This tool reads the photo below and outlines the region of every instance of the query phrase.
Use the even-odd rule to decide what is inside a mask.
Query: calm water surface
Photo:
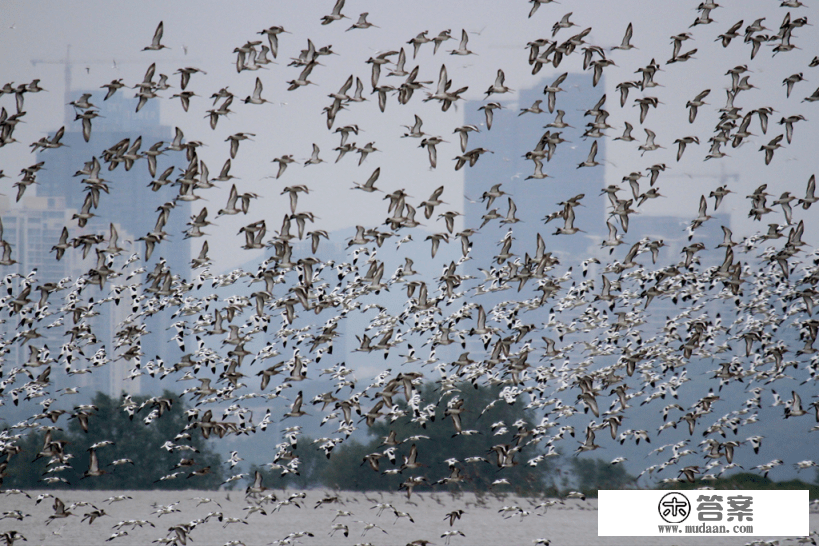
[[[470,493],[457,496],[439,493],[413,494],[409,501],[406,495],[308,490],[304,499],[296,499],[300,506],[263,504],[266,515],[258,512],[248,515],[248,502],[240,491],[189,491],[78,491],[57,493],[68,507],[75,501],[88,501],[109,514],[89,524],[81,521],[81,516],[94,509],[88,506],[76,506],[70,510],[77,515],[45,523],[52,512],[53,499],[47,498],[35,505],[39,491],[29,491],[32,500],[20,495],[0,495],[0,513],[20,509],[26,517],[21,521],[8,518],[0,520],[0,533],[16,529],[28,539],[16,544],[68,546],[173,544],[171,527],[204,518],[211,512],[223,512],[223,522],[214,517],[195,526],[186,542],[195,546],[223,545],[231,541],[239,541],[247,546],[277,544],[291,533],[308,531],[314,535],[291,540],[290,544],[346,546],[360,544],[403,546],[409,542],[422,539],[436,545],[469,546],[532,545],[537,538],[551,539],[551,545],[697,545],[745,545],[751,538],[694,539],[653,537],[598,537],[596,501],[566,500],[564,507],[535,508],[543,499],[485,495],[481,499]],[[117,523],[126,520],[148,520],[156,527],[121,527],[129,534],[109,540]],[[399,511],[408,513],[414,521],[396,517],[389,507],[379,514],[378,503],[388,503]],[[166,506],[176,502],[179,512],[159,515],[151,505]],[[445,514],[458,509],[465,510],[462,518],[451,527]],[[516,506],[525,511],[523,516],[504,517],[503,508]],[[337,493],[341,503],[316,505],[318,500]],[[133,499],[111,503],[103,501],[114,495],[128,495]],[[819,514],[811,513],[811,532],[819,531]],[[350,536],[345,537],[342,530],[333,531],[333,524],[347,524]],[[297,492],[276,490],[275,494],[280,501]],[[459,529],[466,536],[441,537],[444,533]],[[236,518],[246,522],[228,523],[226,518]],[[201,504],[198,497],[216,501]],[[367,522],[379,526],[365,530]],[[352,513],[338,517],[338,510]]]

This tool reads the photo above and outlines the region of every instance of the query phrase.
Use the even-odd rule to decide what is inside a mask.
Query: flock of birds
[[[669,165],[660,162],[625,175],[622,184],[600,188],[609,209],[599,257],[573,256],[560,260],[549,249],[550,236],[584,237],[575,220],[585,195],[564,198],[543,221],[563,224],[525,249],[513,237],[519,212],[512,193],[526,184],[554,184],[543,168],[560,157],[568,124],[560,107],[565,72],[545,86],[542,99],[520,111],[515,123],[530,124],[553,114],[542,137],[520,153],[533,162],[533,173],[523,182],[485,184],[483,223],[456,228],[462,213],[444,208],[461,197],[441,185],[423,202],[412,197],[413,189],[385,185],[380,166],[349,191],[362,191],[361,207],[386,209],[382,226],[359,226],[346,244],[348,261],[321,259],[331,233],[313,226],[320,218],[301,208],[299,199],[313,190],[308,184],[284,185],[298,161],[289,153],[273,159],[290,211],[280,220],[270,218],[252,184],[229,174],[242,142],[257,136],[243,131],[230,135],[220,176],[212,178],[197,149],[208,140],[189,140],[178,127],[171,143],[157,142],[144,151],[139,134],[115,143],[99,142],[92,125],[113,95],[134,88],[136,113],[150,101],[178,98],[188,115],[203,115],[213,130],[237,108],[262,108],[281,94],[295,101],[312,76],[334,60],[332,46],[316,47],[312,40],[283,68],[262,73],[298,41],[281,26],[270,26],[233,50],[238,76],[253,92],[243,99],[224,87],[213,93],[213,108],[196,112],[192,87],[204,88],[207,74],[192,66],[178,69],[179,87],[157,69],[166,31],[160,22],[144,55],[147,68],[142,82],[110,81],[102,103],[89,93],[71,101],[91,158],[76,173],[86,198],[52,247],[56,261],[71,252],[97,258],[83,276],[42,283],[36,270],[15,272],[14,246],[0,234],[8,295],[0,300],[7,321],[19,325],[2,343],[3,352],[27,345],[29,357],[22,367],[2,366],[1,401],[35,407],[32,417],[0,432],[0,478],[13,457],[48,458],[50,481],[71,465],[71,446],[52,437],[63,419],[74,418],[87,428],[100,418],[94,407],[56,398],[55,384],[109,366],[129,366],[127,380],[148,376],[191,382],[179,395],[195,403],[188,426],[163,446],[184,456],[192,433],[212,439],[265,431],[281,419],[288,425],[269,466],[285,475],[299,472],[299,450],[320,449],[329,457],[359,426],[408,418],[419,430],[417,437],[384,437],[384,449],[362,461],[380,473],[379,459],[390,460],[409,499],[417,486],[460,484],[465,465],[490,463],[502,472],[519,464],[536,465],[560,453],[579,455],[628,443],[665,457],[640,473],[664,484],[715,480],[765,448],[759,413],[779,405],[782,427],[814,446],[819,428],[819,356],[815,344],[819,323],[812,315],[819,279],[819,253],[802,238],[811,233],[816,178],[797,182],[777,198],[766,188],[714,187],[692,214],[682,258],[664,253],[664,241],[629,236],[629,218],[659,194]],[[675,140],[677,162],[694,146],[709,142],[706,160],[728,161],[726,151],[754,141],[759,147],[759,165],[778,175],[777,150],[790,145],[819,95],[803,91],[819,56],[783,81],[781,133],[768,139],[774,108],[758,102],[751,79],[757,56],[793,54],[809,26],[802,1],[782,0],[778,23],[771,17],[733,24],[708,45],[720,4],[702,1],[689,28],[671,37],[670,59],[659,62],[640,48],[640,35],[630,23],[620,44],[608,49],[590,42],[591,27],[582,29],[551,0],[533,0],[530,15],[554,23],[551,33],[520,45],[533,74],[577,62],[596,85],[609,66],[646,56],[638,80],[618,83],[619,101],[604,96],[584,113],[585,127],[571,138],[590,140],[588,158],[576,168],[599,168],[598,141],[610,139],[636,143],[635,127],[643,126],[646,140],[634,146],[644,154],[657,152],[676,135],[658,134],[644,125],[665,110],[688,110],[691,125],[706,115],[714,122],[713,134],[681,136]],[[376,143],[351,142],[365,129],[335,122],[341,112],[376,103],[382,113],[393,98],[409,113],[418,100],[437,102],[450,122],[469,88],[491,82],[453,82],[443,62],[434,77],[410,66],[421,55],[469,56],[481,48],[473,33],[424,32],[366,60],[369,75],[352,75],[329,92],[325,127],[340,136],[336,164],[348,153],[359,154],[358,166],[378,158]],[[466,407],[459,393],[466,385],[502,387],[495,404],[520,404],[540,421],[493,424],[497,445],[466,460],[449,459],[450,476],[426,476],[423,429],[443,407],[455,441],[480,432],[461,427],[462,413],[481,414],[488,408]],[[143,169],[151,189],[174,194],[157,212],[155,228],[134,242],[122,242],[113,221],[102,234],[85,229],[117,192],[117,170]],[[683,104],[665,104],[654,95],[664,76],[705,48],[748,48],[751,64],[726,68],[727,105],[710,107],[718,92],[705,89]],[[206,231],[217,217],[241,215],[254,220],[240,228],[238,247],[267,252],[256,268],[213,273]],[[248,513],[241,519],[216,512],[203,519],[173,525],[157,543],[186,545],[207,522],[246,523],[249,516],[304,502],[303,493],[278,498],[258,472],[247,487]],[[454,159],[454,169],[475,168],[489,148],[469,146],[470,137],[491,130],[499,96],[514,96],[501,68],[484,95],[485,126],[451,124],[461,149]],[[9,98],[0,111],[0,153],[20,154],[25,144],[13,138],[41,81],[0,87],[0,101]],[[702,242],[699,230],[725,202],[750,203],[748,215],[769,228],[740,238],[723,224],[724,240],[714,248]],[[346,364],[339,327],[360,313],[368,320],[355,352],[383,354],[383,370],[366,386]],[[172,363],[146,357],[140,344],[157,314],[171,315],[180,349],[195,336],[198,347]],[[400,249],[415,248],[414,236],[429,241],[431,260],[453,240],[461,243],[457,257],[442,264],[440,277],[424,278]],[[179,202],[201,205],[209,189],[232,183],[227,204],[215,214],[204,205],[191,217],[184,235],[164,231]],[[14,186],[20,201],[65,135],[65,127],[29,145],[42,161],[22,170]],[[131,309],[116,331],[113,354],[107,354],[90,325],[104,305]],[[174,400],[156,396],[140,405],[125,395],[121,408],[141,427],[160,419]],[[438,147],[451,136],[427,134],[417,113],[403,137],[416,139],[427,150],[430,169],[438,168]],[[312,446],[293,448],[306,420],[319,419],[338,428]],[[366,12],[350,19],[339,0],[320,25],[356,20],[347,31],[375,32]],[[188,270],[173,270],[159,255],[195,241],[197,250]],[[85,478],[95,479],[111,470],[104,443],[94,446]],[[37,328],[61,328],[68,339],[53,359]],[[645,405],[664,418],[658,430],[636,429],[629,425]],[[640,110],[622,131],[606,123],[611,111],[631,103]],[[20,453],[19,444],[30,429],[47,432],[39,454]],[[328,375],[335,384],[310,401],[299,385]],[[657,299],[671,301],[678,314],[660,321],[650,315]],[[761,460],[752,470],[767,476],[788,457],[782,450],[771,461]],[[378,251],[393,244],[402,263],[389,272]],[[446,514],[452,530],[435,541],[465,540],[455,527],[463,509]],[[47,523],[77,514],[56,497]],[[115,541],[132,528],[155,523],[136,520],[118,524],[107,541]],[[252,412],[247,405],[272,405],[277,398],[286,401],[287,411]],[[80,521],[98,526],[105,509],[90,505]],[[436,382],[439,398],[421,400],[419,385]],[[527,203],[525,221],[536,224],[544,204]],[[316,144],[304,167],[329,162]],[[541,450],[536,458],[521,461],[517,453],[530,444]],[[304,531],[272,543],[293,544],[313,535]],[[815,460],[789,462],[800,472],[819,466]],[[9,529],[0,536],[10,545],[25,537]],[[327,533],[348,535],[348,525],[336,522]],[[468,264],[479,253],[493,255],[489,264]],[[466,350],[456,359],[437,357],[459,346]],[[187,166],[157,169],[168,157]],[[404,291],[408,294],[397,308],[389,300]],[[24,491],[4,490],[18,499],[32,498]],[[175,505],[157,508],[161,515],[180,511]],[[492,207],[496,200],[507,203],[505,214]],[[361,533],[386,531],[372,523]],[[78,394],[78,388],[64,387],[61,395]],[[19,511],[4,517],[21,520],[27,516]],[[393,508],[396,519],[410,516]],[[317,504],[338,502],[332,495]],[[493,228],[505,233],[497,242]],[[419,538],[412,545],[434,544]]]

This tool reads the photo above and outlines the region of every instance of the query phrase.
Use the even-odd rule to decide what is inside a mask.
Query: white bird
[[[358,189],[370,193],[381,190],[374,186],[380,175],[380,167],[376,168],[368,179],[363,185],[354,182],[355,186],[350,189]]]
[[[157,51],[167,47],[163,45],[160,42],[163,36],[164,30],[164,24],[161,20],[157,27],[153,36],[151,45],[145,47],[142,51],[150,50]]]
[[[262,104],[270,102],[260,96],[263,90],[263,86],[261,80],[257,76],[254,90],[252,95],[245,98],[244,101],[247,104]]]
[[[460,55],[465,56],[475,54],[468,49],[468,35],[466,30],[462,30],[462,34],[460,42],[458,48],[454,50],[448,52],[452,55]]]

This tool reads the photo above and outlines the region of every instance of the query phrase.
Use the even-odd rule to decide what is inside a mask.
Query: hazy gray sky
[[[760,16],[773,34],[787,11],[771,1],[729,2],[712,13],[715,23],[688,29],[697,16],[696,2],[588,1],[544,5],[529,19],[529,2],[347,2],[343,12],[351,18],[322,27],[320,17],[332,11],[332,2],[289,3],[237,3],[228,8],[219,3],[84,2],[81,9],[70,3],[4,1],[0,44],[5,54],[0,64],[5,79],[18,84],[37,77],[49,92],[27,96],[26,107],[31,114],[14,134],[20,142],[32,142],[63,124],[64,65],[67,46],[71,46],[73,98],[115,78],[134,86],[151,62],[157,62],[157,73],[167,73],[174,88],[160,94],[166,98],[179,91],[178,67],[194,66],[208,73],[193,76],[189,89],[195,91],[189,114],[183,112],[178,99],[161,101],[161,123],[182,128],[187,139],[206,142],[199,155],[215,172],[227,156],[226,136],[239,132],[256,133],[255,142],[243,141],[233,170],[242,187],[268,197],[277,196],[284,185],[306,184],[314,191],[300,201],[332,230],[361,223],[337,212],[340,205],[362,209],[360,193],[347,191],[354,181],[363,182],[376,167],[382,167],[380,184],[388,191],[406,186],[419,199],[444,183],[447,197],[458,194],[463,174],[452,169],[458,142],[451,130],[462,123],[463,109],[442,113],[437,103],[422,103],[423,92],[405,107],[391,97],[385,114],[378,112],[376,95],[369,95],[370,65],[364,61],[380,52],[406,47],[409,67],[420,65],[419,79],[437,82],[440,65],[445,63],[455,86],[470,86],[465,99],[481,99],[499,69],[504,69],[507,85],[514,89],[539,88],[564,71],[580,72],[582,54],[571,55],[558,69],[548,66],[534,77],[527,61],[526,42],[551,35],[551,26],[569,11],[576,27],[559,31],[558,39],[591,27],[588,42],[608,49],[620,42],[629,22],[634,26],[633,50],[608,52],[617,65],[604,69],[611,137],[621,134],[624,121],[637,117],[633,100],[642,94],[633,89],[625,108],[618,107],[617,83],[640,78],[634,71],[655,59],[664,66],[655,79],[661,86],[643,92],[662,101],[643,124],[657,133],[657,143],[666,148],[641,156],[637,146],[646,136],[636,123],[633,144],[608,140],[605,168],[606,183],[619,183],[624,175],[662,161],[669,165],[661,192],[669,198],[653,200],[640,214],[695,216],[699,197],[716,186],[718,173],[739,174],[743,192],[766,182],[775,195],[797,183],[801,189],[815,166],[811,153],[818,135],[814,124],[796,124],[794,143],[778,151],[774,163],[765,170],[758,147],[783,131],[774,123],[784,116],[802,113],[809,119],[814,105],[800,102],[819,81],[807,66],[819,48],[810,26],[795,30],[796,50],[772,57],[770,45],[764,43],[748,75],[757,88],[742,93],[736,102],[746,110],[766,106],[774,107],[768,135],[761,135],[756,122],[751,130],[756,134],[722,160],[702,162],[709,149],[706,142],[731,81],[726,70],[750,62],[750,45],[737,38],[726,50],[713,40],[741,18],[746,26]],[[332,101],[326,95],[337,90],[351,73],[365,81],[367,101],[339,113],[335,127],[354,122],[364,130],[355,140],[361,145],[373,141],[381,152],[371,155],[360,169],[351,156],[333,166],[338,136],[327,131],[321,109]],[[263,70],[236,72],[234,48],[263,37],[256,32],[278,24],[293,34],[281,34],[278,63]],[[232,115],[212,131],[203,115],[212,103],[207,97],[225,85],[241,99],[252,93],[256,75],[262,79],[267,104],[256,106],[234,101]],[[331,44],[337,55],[325,57],[310,77],[317,85],[286,92],[286,83],[301,71],[285,65],[306,45],[308,37],[319,47]],[[439,168],[432,172],[417,139],[400,139],[416,113],[424,119],[424,131],[449,140],[439,146]],[[305,168],[294,164],[280,182],[264,178],[277,172],[272,159],[289,153],[301,161],[309,157],[312,143],[318,144],[327,163]],[[406,42],[424,29],[431,36],[450,28],[453,36],[434,57],[431,44],[424,45],[415,61]],[[666,66],[672,50],[670,36],[688,31],[694,32],[682,50],[699,49],[692,61]],[[685,103],[707,87],[712,90],[695,123],[688,125]],[[6,148],[0,156],[6,174],[18,172],[30,158]],[[757,228],[744,221],[745,200],[727,200],[737,232]],[[674,161],[675,139],[700,134],[701,146],[691,146],[681,162]],[[797,84],[793,97],[786,102],[783,78],[801,71],[809,82]],[[456,47],[462,28],[467,30],[473,55],[462,57],[446,53]],[[162,51],[144,51],[160,19],[165,27]],[[345,31],[364,10],[379,28]],[[229,185],[207,195],[210,208],[223,207]],[[492,97],[510,108],[530,106],[515,104],[515,93]],[[284,197],[264,202],[283,214],[288,204]],[[225,253],[219,259],[222,266],[243,261],[246,253],[231,260]],[[572,137],[569,145],[588,149],[589,143]],[[380,207],[366,218],[377,221],[384,215]],[[228,219],[224,231],[234,233],[232,219]],[[544,126],[553,116],[541,115],[537,118]],[[805,7],[792,15],[811,15]]]

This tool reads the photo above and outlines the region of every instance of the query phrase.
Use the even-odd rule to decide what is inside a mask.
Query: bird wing
[[[155,31],[152,41],[152,46],[159,46],[164,32],[164,22],[161,21],[158,25]]]

